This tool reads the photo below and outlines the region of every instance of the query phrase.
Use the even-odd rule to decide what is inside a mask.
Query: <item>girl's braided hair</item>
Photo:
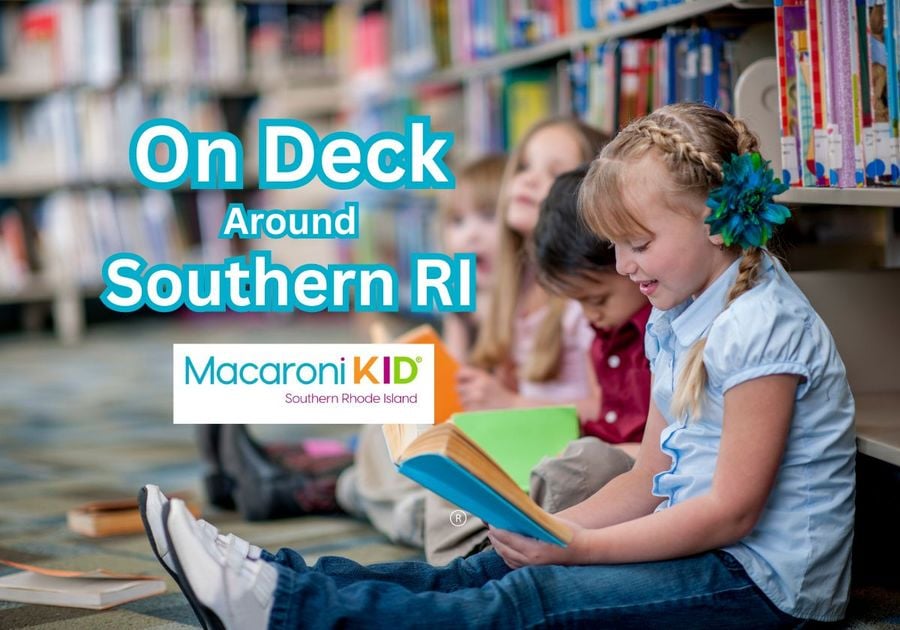
[[[691,208],[702,207],[711,190],[722,184],[722,164],[732,155],[759,151],[759,140],[742,121],[716,109],[698,103],[681,103],[663,107],[629,124],[608,144],[593,162],[581,189],[579,203],[581,217],[598,235],[611,241],[651,232],[636,217],[625,201],[627,167],[638,161],[652,151],[661,159],[667,170],[676,197],[687,196],[700,201]],[[707,378],[703,357],[706,341],[704,336],[689,349],[680,372],[672,404],[672,410],[679,418],[685,414],[696,418],[701,410]],[[764,251],[757,247],[743,249],[737,277],[727,296],[725,308],[756,284]]]

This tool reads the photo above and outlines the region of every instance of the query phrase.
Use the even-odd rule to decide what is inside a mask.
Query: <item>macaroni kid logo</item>
[[[263,344],[175,344],[173,348],[174,419],[176,424],[211,423],[434,423],[434,378],[433,345],[380,344],[331,345],[319,344],[267,345]]]

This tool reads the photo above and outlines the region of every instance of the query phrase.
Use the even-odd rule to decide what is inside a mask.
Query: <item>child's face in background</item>
[[[616,268],[619,273],[630,278],[656,308],[667,310],[703,292],[736,257],[729,251],[721,251],[717,239],[710,237],[708,226],[702,222],[707,213],[703,200],[683,197],[681,203],[690,207],[684,210],[674,210],[666,200],[674,198],[673,186],[665,167],[651,154],[637,162],[629,171],[625,189],[626,202],[634,211],[635,217],[650,231],[650,235],[636,235],[626,239],[613,241],[616,249]]]
[[[647,304],[647,300],[641,293],[637,286],[627,278],[610,270],[583,274],[567,278],[565,296],[579,302],[586,317],[595,328],[606,329],[614,329],[623,325],[639,310]]]
[[[476,286],[479,291],[490,287],[491,273],[498,244],[498,235],[496,221],[496,209],[494,205],[482,207],[478,205],[472,186],[462,181],[452,194],[453,198],[444,221],[442,236],[446,251],[450,254],[468,252],[476,254]]]
[[[533,232],[538,220],[540,204],[547,195],[552,184],[557,176],[578,166],[582,161],[580,148],[574,132],[562,125],[552,125],[541,129],[528,140],[521,155],[521,162],[510,183],[505,221],[509,228],[526,238]]]

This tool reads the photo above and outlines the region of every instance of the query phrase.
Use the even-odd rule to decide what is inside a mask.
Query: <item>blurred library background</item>
[[[900,463],[900,339],[896,325],[900,294],[900,179],[900,77],[900,0],[281,0],[43,0],[0,2],[0,374],[0,498],[0,557],[67,560],[86,552],[82,542],[64,532],[64,509],[79,501],[117,496],[153,479],[181,488],[197,486],[200,470],[190,428],[171,425],[171,342],[241,342],[366,341],[371,315],[112,312],[100,304],[102,261],[120,251],[136,252],[152,264],[220,263],[251,248],[273,251],[273,260],[292,268],[307,263],[385,263],[398,270],[401,285],[408,283],[410,253],[439,251],[434,193],[359,187],[359,240],[223,240],[217,236],[229,202],[252,208],[341,208],[348,195],[314,183],[291,190],[258,190],[257,125],[260,118],[288,118],[307,121],[321,136],[343,129],[365,138],[382,131],[401,131],[407,114],[429,115],[432,129],[454,133],[450,164],[510,149],[532,123],[552,115],[574,115],[609,133],[663,104],[699,100],[744,117],[761,137],[763,154],[793,185],[782,197],[795,214],[775,246],[791,271],[810,274],[805,286],[832,294],[832,327],[847,331],[845,361],[858,374],[850,379],[875,427],[861,450],[871,461],[879,482],[859,492],[873,494],[886,523],[900,520],[896,470]],[[243,141],[244,190],[148,190],[135,180],[128,165],[128,143],[140,123],[159,116],[178,120],[193,132],[229,131]],[[294,533],[254,530],[264,543],[294,544],[373,560],[407,557],[370,532],[337,530],[347,545]],[[857,592],[856,627],[884,627],[887,620],[900,624],[898,591]],[[104,562],[130,552],[155,569],[144,540],[92,548]],[[0,627],[16,627],[26,613],[0,606]],[[441,321],[435,315],[405,312],[402,303],[398,329],[415,320]],[[183,605],[169,620],[191,619]],[[900,558],[895,542],[887,557]]]

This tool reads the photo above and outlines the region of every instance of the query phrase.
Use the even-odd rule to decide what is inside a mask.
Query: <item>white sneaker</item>
[[[178,581],[174,565],[171,559],[165,537],[162,514],[164,506],[170,501],[157,485],[148,484],[141,489],[138,499],[141,518],[153,552],[162,565],[173,578]],[[195,521],[198,531],[203,535],[217,542],[224,549],[233,549],[252,559],[259,559],[261,552],[261,548],[233,534],[221,535],[215,526],[204,520],[200,519]]]
[[[183,502],[173,498],[163,509],[164,528],[171,558],[181,579],[179,585],[191,604],[205,628],[250,629],[267,627],[273,604],[273,597],[278,577],[275,567],[262,560],[248,558],[240,553],[242,545],[235,543],[223,550],[219,543],[203,534]]]

